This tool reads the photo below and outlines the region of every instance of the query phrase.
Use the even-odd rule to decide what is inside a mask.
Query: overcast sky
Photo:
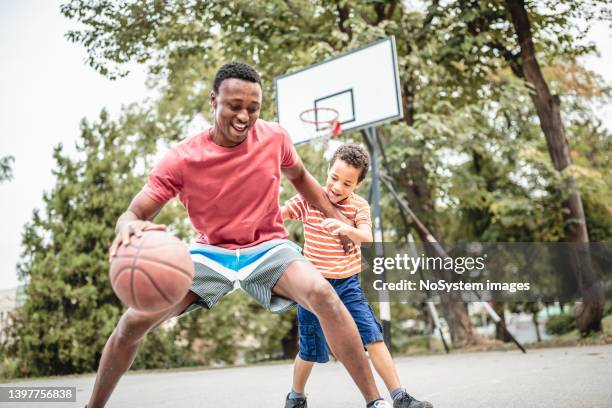
[[[136,69],[126,78],[112,82],[102,77],[84,64],[86,55],[82,46],[66,42],[64,33],[75,26],[58,12],[60,2],[40,0],[0,0],[0,143],[0,156],[13,155],[15,160],[13,181],[0,184],[0,290],[18,285],[15,265],[19,261],[21,236],[24,224],[30,220],[33,208],[42,208],[42,193],[53,188],[53,168],[52,151],[54,146],[61,142],[71,151],[79,133],[79,121],[84,117],[94,120],[102,108],[107,108],[114,117],[119,113],[122,105],[140,101],[149,95],[146,90],[144,71]],[[611,31],[603,24],[599,24],[589,37],[598,43],[603,56],[586,59],[587,66],[603,75],[612,83],[612,68]],[[607,105],[600,110],[600,114],[608,126],[612,130],[612,105]]]

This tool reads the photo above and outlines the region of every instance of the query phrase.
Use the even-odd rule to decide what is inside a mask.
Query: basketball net
[[[342,131],[341,125],[338,119],[339,115],[338,111],[332,108],[319,107],[305,110],[300,115],[300,119],[303,125],[305,131],[309,136],[309,143],[317,150],[325,148],[330,138],[340,135]]]

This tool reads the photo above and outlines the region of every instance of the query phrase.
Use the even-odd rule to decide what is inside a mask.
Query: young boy
[[[281,208],[283,220],[298,220],[304,224],[304,256],[311,261],[334,288],[354,319],[359,331],[362,341],[370,356],[375,368],[385,383],[392,397],[394,408],[431,408],[432,404],[414,399],[402,388],[391,356],[383,340],[382,329],[364,295],[358,277],[361,267],[360,243],[372,241],[370,210],[366,200],[352,192],[362,184],[369,168],[369,155],[362,147],[352,144],[346,144],[338,148],[330,161],[325,190],[331,201],[350,219],[354,220],[355,228],[334,219],[326,218],[319,210],[312,206],[299,195],[293,197]],[[298,305],[299,346],[300,350],[295,362],[292,391],[287,395],[285,408],[307,408],[307,403],[304,389],[315,362],[324,363],[329,360],[327,344],[319,322],[314,314]],[[347,236],[356,244],[345,254],[338,237],[339,233]],[[387,405],[381,401],[381,406]]]

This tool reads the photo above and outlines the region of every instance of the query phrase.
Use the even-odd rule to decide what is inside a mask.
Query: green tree
[[[577,21],[590,21],[598,17],[610,15],[609,1],[591,1],[586,4],[568,1],[558,2],[526,2],[522,0],[490,1],[470,0],[461,0],[443,4],[434,1],[428,13],[449,40],[448,52],[456,55],[444,63],[454,70],[465,84],[473,85],[486,81],[491,74],[506,66],[530,88],[529,96],[533,104],[553,166],[564,182],[559,186],[559,207],[564,223],[562,241],[586,244],[567,256],[572,265],[585,298],[592,299],[582,306],[577,315],[578,325],[583,333],[601,330],[601,319],[603,311],[603,293],[600,283],[595,279],[586,245],[589,240],[581,194],[571,170],[572,160],[563,120],[560,96],[552,91],[543,73],[542,65],[563,62],[575,63],[577,57],[593,51],[595,47],[591,44],[583,45],[580,41],[588,29],[581,28]],[[556,13],[544,12],[554,7]]]
[[[34,376],[88,372],[95,369],[105,342],[118,320],[122,307],[111,288],[108,273],[108,247],[114,236],[114,224],[134,194],[141,188],[143,179],[133,171],[141,159],[130,150],[129,136],[119,124],[110,120],[106,112],[102,112],[96,123],[82,122],[80,138],[77,143],[78,158],[73,159],[64,153],[61,144],[54,151],[56,184],[52,190],[44,195],[44,211],[35,210],[24,231],[22,261],[18,267],[20,278],[25,284],[26,302],[16,311],[15,320],[4,348],[18,360],[16,376]],[[174,340],[164,333],[158,333],[156,341],[172,346]],[[157,354],[158,361],[166,363],[168,359]]]
[[[521,75],[534,88],[530,95],[538,115],[542,130],[545,136],[549,153],[555,169],[562,174],[572,163],[561,112],[559,95],[552,94],[539,64],[533,39],[531,23],[524,0],[506,0],[506,8],[511,15],[520,48],[520,58],[517,65],[517,75]],[[602,331],[602,323],[604,300],[603,289],[600,282],[596,279],[589,255],[581,250],[575,250],[571,247],[568,259],[577,273],[577,277],[584,296],[590,300],[577,309],[577,323],[583,335],[593,331]],[[581,243],[589,243],[589,237],[582,199],[573,174],[565,175],[564,185],[565,197],[561,204],[564,221],[564,240],[568,242]]]

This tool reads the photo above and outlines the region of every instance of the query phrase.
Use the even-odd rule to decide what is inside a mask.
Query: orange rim
[[[301,121],[308,124],[315,125],[317,130],[323,130],[332,129],[332,134],[336,135],[340,128],[340,124],[338,121],[339,113],[336,109],[330,108],[320,107],[322,108],[311,108],[304,111],[299,115]],[[325,112],[332,115],[332,119],[322,120],[318,120],[317,117],[319,112]],[[311,115],[314,114],[314,119],[309,118],[308,115]]]

